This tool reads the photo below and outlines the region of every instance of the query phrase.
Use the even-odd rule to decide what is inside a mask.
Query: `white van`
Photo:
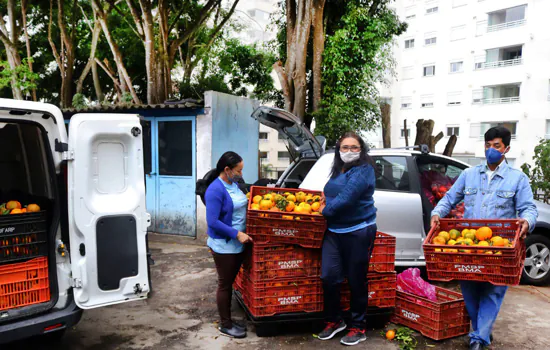
[[[147,264],[146,231],[151,221],[145,205],[142,129],[138,115],[116,114],[78,114],[71,119],[68,136],[60,108],[49,104],[0,98],[0,202],[17,201],[22,204],[37,203],[41,208],[40,212],[0,215],[0,344],[41,334],[62,335],[64,330],[76,324],[81,318],[82,310],[146,298],[150,289]],[[42,269],[34,268],[39,261]]]

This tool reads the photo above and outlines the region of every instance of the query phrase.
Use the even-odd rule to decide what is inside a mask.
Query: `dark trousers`
[[[351,327],[363,330],[366,326],[366,312],[368,304],[368,296],[367,275],[369,262],[372,251],[377,229],[376,225],[371,225],[366,228],[349,233],[339,234],[327,231],[324,238],[322,249],[322,271],[321,275],[324,291],[324,306],[327,322],[339,322],[342,318],[340,294],[340,288],[345,276],[347,277],[351,292]]]
[[[225,328],[232,328],[231,311],[232,290],[232,286],[242,264],[244,257],[244,253],[234,254],[219,254],[212,251],[211,252],[213,256],[218,276],[218,286],[216,296],[217,306],[221,321],[221,326]]]

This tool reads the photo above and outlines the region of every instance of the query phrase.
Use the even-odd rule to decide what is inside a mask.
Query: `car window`
[[[376,190],[406,191],[410,191],[409,173],[408,170],[406,157],[402,156],[373,156],[376,168]]]

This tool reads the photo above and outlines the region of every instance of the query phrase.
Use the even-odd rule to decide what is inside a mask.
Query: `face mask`
[[[360,152],[340,152],[340,156],[343,162],[346,163],[350,163],[355,161],[359,159],[360,157]]]
[[[228,179],[233,183],[237,183],[243,178],[241,177],[243,176],[239,175],[234,174],[231,170],[231,175],[227,175]]]
[[[498,164],[504,155],[504,154],[495,149],[491,147],[492,148],[487,149],[485,153],[488,165],[489,164]]]

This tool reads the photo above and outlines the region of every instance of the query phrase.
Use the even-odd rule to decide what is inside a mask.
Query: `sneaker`
[[[328,340],[332,338],[338,333],[346,329],[347,326],[343,320],[342,320],[338,322],[326,322],[326,326],[323,331],[318,334],[318,339],[323,340]]]
[[[232,320],[233,326],[237,328],[244,330],[242,331],[247,331],[247,327],[245,323],[243,322]]]
[[[361,330],[356,328],[351,328],[347,334],[347,335],[342,338],[340,342],[341,342],[341,344],[350,346],[355,345],[366,340],[367,338],[365,334],[365,330]]]
[[[219,332],[220,330],[221,335],[228,336],[228,337],[240,339],[241,338],[245,338],[247,334],[244,330],[239,328],[234,325],[232,326],[234,327],[230,328],[218,327]]]

